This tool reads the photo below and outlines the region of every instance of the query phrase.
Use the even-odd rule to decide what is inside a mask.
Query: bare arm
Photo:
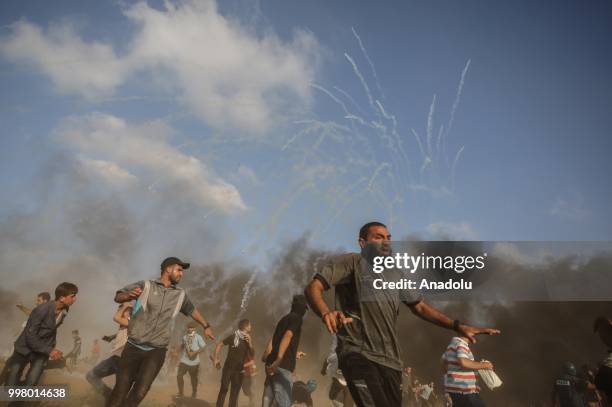
[[[27,316],[29,316],[31,313],[32,311],[33,310],[27,307],[22,304],[16,304],[16,307],[20,310]]]
[[[139,287],[137,287],[127,292],[119,291],[117,292],[114,299],[116,303],[123,303],[134,300],[138,298],[142,292],[142,289]]]
[[[271,365],[267,367],[268,374],[273,375],[281,362],[293,336],[293,332],[291,330],[287,330],[284,334],[279,345],[279,348],[276,359]]]
[[[117,310],[113,317],[113,321],[120,325],[120,327],[127,327],[129,324],[128,311],[126,311],[132,307],[129,303],[123,303],[121,307]]]
[[[262,356],[262,362],[264,362],[265,364],[266,359],[268,356],[272,351],[272,338],[270,338],[267,344],[264,352]]]
[[[223,342],[218,342],[215,348],[214,358],[215,362],[215,366],[218,362],[219,363],[220,358],[219,360],[221,350],[224,345]]]
[[[337,333],[340,325],[352,322],[352,318],[348,318],[340,311],[331,311],[323,298],[323,293],[325,290],[323,283],[317,279],[313,279],[306,288],[304,292],[311,309],[320,317],[330,333]]]
[[[209,339],[214,340],[215,338],[212,329],[208,323],[201,314],[197,308],[192,312],[191,317],[192,319],[200,324],[204,330],[204,335]]]
[[[465,358],[460,357],[459,356],[458,361],[461,367],[465,369],[477,370],[482,369],[493,369],[493,365],[489,362],[478,362]]]
[[[435,308],[424,301],[421,301],[417,303],[408,305],[413,313],[422,319],[429,322],[444,328],[453,329],[453,320]],[[476,342],[475,336],[479,334],[486,334],[491,335],[500,333],[499,330],[491,328],[480,328],[462,324],[460,324],[457,331],[461,335],[467,337],[472,343]]]

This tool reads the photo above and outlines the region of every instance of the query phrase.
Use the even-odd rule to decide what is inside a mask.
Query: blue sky
[[[16,263],[18,254],[36,253],[38,260],[28,264],[35,270],[50,260],[59,264],[80,255],[115,261],[127,252],[135,266],[150,267],[172,250],[197,261],[235,259],[245,253],[265,268],[265,258],[283,243],[310,232],[313,246],[352,248],[359,225],[374,218],[390,223],[395,237],[411,234],[487,240],[611,240],[612,221],[606,212],[610,198],[612,105],[611,6],[607,1],[462,2],[242,1],[222,2],[120,2],[66,1],[49,3],[7,1],[0,3],[0,119],[2,125],[0,221],[10,233],[0,241],[4,268]],[[418,134],[426,152],[421,153],[412,130]]]

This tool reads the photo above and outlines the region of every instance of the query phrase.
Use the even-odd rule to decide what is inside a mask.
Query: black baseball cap
[[[166,269],[168,267],[176,264],[181,265],[183,269],[187,269],[190,267],[190,263],[186,263],[181,261],[179,258],[175,257],[169,257],[165,259],[164,259],[161,264],[161,269],[162,271]]]

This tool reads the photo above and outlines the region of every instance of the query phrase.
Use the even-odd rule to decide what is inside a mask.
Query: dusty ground
[[[141,405],[145,407],[169,407],[173,406],[200,407],[215,406],[221,376],[220,372],[212,369],[202,369],[197,399],[184,398],[180,403],[173,397],[177,394],[176,373],[165,375],[161,372],[152,386],[146,398]],[[82,362],[73,373],[64,369],[46,371],[41,380],[41,384],[68,384],[70,388],[70,401],[54,402],[26,403],[26,405],[37,405],[42,407],[63,406],[104,407],[103,399],[94,392],[85,378],[85,374],[92,366]],[[332,405],[326,398],[328,379],[324,377],[316,377],[319,386],[313,396],[314,404],[318,406]],[[253,388],[255,396],[254,401],[255,406],[261,405],[261,397],[263,389],[263,377],[260,373],[256,378]],[[249,399],[241,392],[238,403],[238,407],[249,407]],[[185,374],[185,394],[191,394],[191,387],[189,376]],[[112,387],[115,379],[106,380],[107,384]],[[226,397],[226,406],[229,398],[229,393]],[[306,379],[298,376],[298,380]]]

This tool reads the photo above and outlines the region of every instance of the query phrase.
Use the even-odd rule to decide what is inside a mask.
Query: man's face
[[[40,305],[47,302],[48,301],[46,301],[40,296],[39,295],[36,299],[36,305]]]
[[[183,267],[180,265],[176,264],[171,266],[170,265],[167,269],[169,274],[170,281],[174,284],[178,284],[182,278],[183,274]]]
[[[187,333],[190,335],[194,335],[196,331],[196,328],[190,328],[192,327],[188,328]]]
[[[250,323],[249,324],[248,323],[244,329],[244,333],[245,332],[249,334],[251,333],[252,327]]]
[[[366,248],[366,247],[374,249],[377,253],[377,255],[387,256],[391,254],[391,246],[390,244],[391,236],[387,228],[383,226],[373,226],[368,229],[366,239],[359,238],[359,244],[362,249]]]
[[[59,302],[62,304],[66,306],[70,306],[74,304],[76,302],[77,294],[71,294],[69,295],[60,297]]]

